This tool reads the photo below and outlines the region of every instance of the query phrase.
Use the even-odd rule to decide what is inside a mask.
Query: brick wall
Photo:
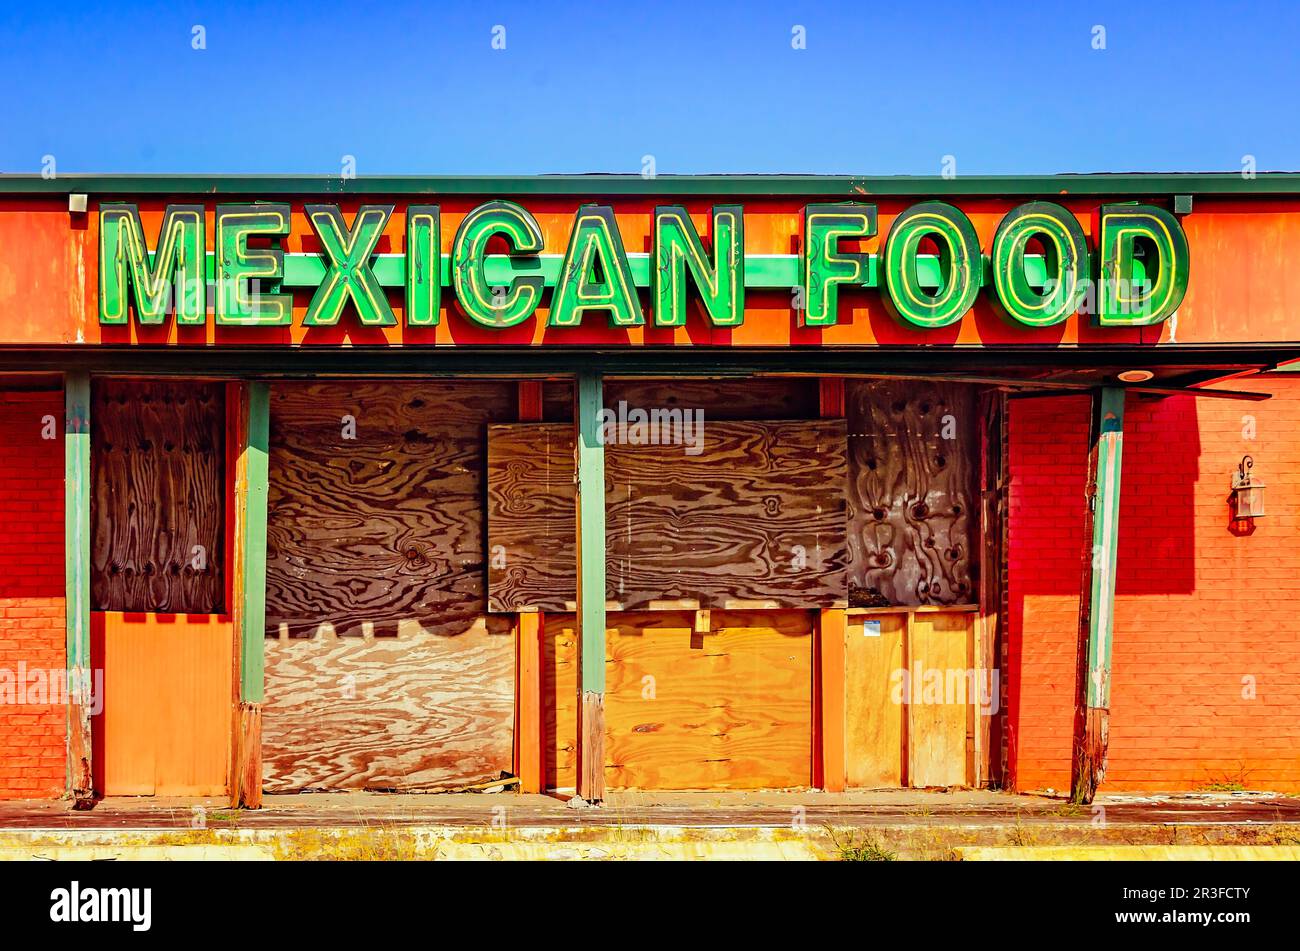
[[[16,679],[22,663],[28,671],[64,670],[66,657],[64,609],[62,394],[0,393],[0,668]],[[66,715],[63,703],[13,703],[0,694],[0,798],[45,798],[58,796],[64,791]],[[55,439],[42,439],[45,416],[53,416]],[[30,680],[25,695],[15,686],[14,700],[34,700]]]
[[[1250,789],[1300,790],[1300,549],[1300,380],[1282,379],[1236,383],[1238,387],[1273,391],[1274,399],[1257,403],[1177,397],[1158,401],[1130,400],[1126,417],[1113,661],[1109,767],[1105,791],[1186,790],[1236,783]],[[1088,409],[1086,398],[1012,401],[1010,420],[1008,695],[1009,760],[1016,789],[1069,788]],[[1232,473],[1247,451],[1255,457],[1269,514],[1246,531],[1232,525],[1227,502]]]

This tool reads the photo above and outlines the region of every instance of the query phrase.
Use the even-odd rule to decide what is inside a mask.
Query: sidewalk
[[[1300,798],[1258,794],[1192,794],[1100,797],[1091,808],[1040,797],[981,791],[942,792],[908,790],[830,794],[813,792],[614,793],[602,808],[572,808],[560,797],[506,793],[426,795],[362,793],[267,796],[262,811],[233,811],[219,799],[111,798],[84,812],[73,812],[64,802],[0,802],[0,858],[243,859],[673,858],[758,859],[964,859],[1022,857],[1005,850],[1025,850],[1023,857],[1120,857],[1297,858],[1300,845]]]

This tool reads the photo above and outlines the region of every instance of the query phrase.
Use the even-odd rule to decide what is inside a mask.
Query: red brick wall
[[[1237,387],[1272,391],[1274,399],[1256,403],[1178,397],[1156,401],[1130,399],[1126,416],[1112,679],[1109,766],[1104,791],[1185,790],[1235,783],[1250,789],[1300,790],[1300,505],[1300,380],[1237,381]],[[1085,398],[1011,401],[1010,434],[1008,742],[1013,785],[1022,790],[1069,788],[1088,408]],[[1255,456],[1269,514],[1244,531],[1232,526],[1227,502],[1233,470],[1246,452]]]
[[[62,394],[0,394],[0,667],[17,679],[20,663],[30,670],[56,670],[62,675],[66,662],[64,606]],[[66,709],[63,704],[10,704],[7,697],[0,704],[0,798],[45,798],[59,796],[65,788]],[[55,439],[42,439],[45,416],[53,416]],[[13,699],[32,699],[30,694]]]

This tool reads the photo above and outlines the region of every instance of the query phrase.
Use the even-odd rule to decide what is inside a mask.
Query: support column
[[[827,792],[842,792],[846,787],[845,709],[845,669],[847,612],[844,606],[833,606],[819,610],[816,627],[814,682],[814,721],[815,727],[813,784]],[[845,416],[845,380],[840,377],[824,377],[819,380],[819,414],[821,418],[840,418]]]
[[[262,783],[262,742],[261,721],[264,687],[265,592],[269,423],[269,384],[262,382],[251,382],[240,386],[235,494],[234,581],[232,588],[232,618],[239,640],[239,701],[235,727],[235,753],[230,785],[232,806],[256,809],[261,807]]]
[[[1123,426],[1125,391],[1117,387],[1105,387],[1093,392],[1085,518],[1085,540],[1079,622],[1078,684],[1071,801],[1090,804],[1105,776],[1107,751],[1115,576],[1119,522]]]
[[[516,616],[517,675],[516,752],[516,771],[520,781],[520,793],[541,793],[544,783],[544,724],[542,708],[542,633],[544,629],[544,616],[541,612],[521,613]],[[542,401],[542,381],[527,380],[518,382],[518,417],[520,422],[541,422],[543,418]]]
[[[577,375],[575,393],[575,442],[577,561],[578,698],[577,795],[588,802],[599,802],[604,799],[605,599],[605,487],[603,446],[600,437],[600,414],[602,406],[602,381],[600,373],[585,371]]]
[[[73,372],[65,376],[65,596],[67,665],[69,686],[67,747],[68,789],[75,809],[89,808],[94,802],[90,711],[93,699],[91,695],[90,502],[90,380],[88,372]]]

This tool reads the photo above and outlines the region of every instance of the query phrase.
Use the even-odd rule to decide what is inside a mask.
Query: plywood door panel
[[[904,645],[906,614],[883,614],[873,618],[852,616],[847,624],[845,660],[846,720],[845,732],[847,780],[848,786],[863,788],[899,788],[905,783],[905,711],[901,687],[905,664]]]
[[[841,419],[785,422],[715,422],[705,425],[703,453],[690,456],[681,447],[614,443],[606,447],[607,599],[627,610],[653,609],[663,602],[688,602],[703,609],[825,607],[846,602],[845,422]],[[572,427],[554,424],[521,424],[489,428],[488,548],[499,555],[489,569],[489,604],[492,611],[542,610],[554,613],[572,609],[574,598]]]
[[[549,611],[575,610],[576,576],[574,461],[573,428],[567,424],[514,424],[488,427],[488,491],[487,495],[489,611],[506,612],[531,608]]]
[[[97,790],[104,795],[154,795],[156,788],[157,736],[156,729],[160,712],[156,704],[159,679],[159,653],[156,635],[143,623],[125,624],[120,614],[94,613],[92,617],[92,652],[99,654],[92,659],[93,668],[103,669],[103,710],[92,722],[96,751],[103,754],[94,760]]]
[[[454,637],[440,636],[412,621],[401,625],[395,637],[330,637],[266,639],[268,681],[264,733],[270,730],[270,756],[264,739],[264,780],[267,793],[309,789],[374,789],[412,792],[445,789],[493,779],[510,770],[513,745],[514,658],[510,633],[493,633],[481,624]]]
[[[980,449],[976,393],[972,386],[937,382],[856,381],[847,383],[848,443],[848,578],[851,606],[962,604],[975,602],[978,567],[976,485]]]
[[[812,624],[808,612],[714,612],[710,633],[695,634],[691,612],[620,613],[609,617],[607,634],[606,781],[610,788],[675,789],[806,787],[810,781]],[[547,616],[546,661],[547,734],[552,740],[547,771],[548,781],[563,788],[573,782],[574,674],[576,639],[570,616]]]
[[[209,796],[225,794],[230,746],[233,632],[228,618],[219,616],[104,613],[94,614],[96,665],[104,670],[104,706],[93,727],[97,731],[96,748],[102,752],[102,766],[96,763],[100,790],[105,795],[168,795]]]
[[[542,690],[544,734],[544,784],[551,789],[575,788],[576,783],[576,764],[577,724],[576,714],[578,637],[573,617],[549,613],[544,616],[542,636],[543,659]],[[608,725],[609,694],[607,674],[606,712]]]
[[[514,648],[509,617],[486,617],[484,524],[486,425],[516,415],[516,387],[506,383],[351,382],[285,383],[272,386],[268,526],[266,701],[263,724],[265,789],[272,792],[313,788],[435,790],[491,779],[512,768],[514,704]]]
[[[974,612],[918,613],[912,616],[909,640],[910,704],[908,727],[910,752],[910,785],[914,787],[965,785],[969,782],[967,768],[967,736],[971,697],[968,660]]]
[[[224,386],[183,381],[139,381],[106,379],[93,384],[91,416],[92,474],[91,596],[95,610],[176,613],[216,613],[225,610],[224,539],[225,524],[224,439]]]

